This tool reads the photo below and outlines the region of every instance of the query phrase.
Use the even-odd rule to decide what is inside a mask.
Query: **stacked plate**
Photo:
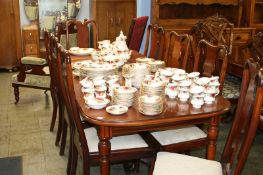
[[[134,76],[132,78],[132,86],[137,87],[135,88],[140,88],[142,81],[143,83],[144,77],[145,75],[149,75],[150,73],[150,66],[148,64],[142,63],[134,63],[133,62],[132,67],[134,74]]]
[[[156,71],[160,68],[164,68],[165,66],[165,62],[160,60],[153,60],[151,61],[150,61],[147,63],[151,66],[150,67],[151,72],[158,72]]]
[[[136,62],[141,63],[148,63],[150,61],[154,61],[154,59],[153,58],[141,57],[139,58],[138,59],[137,57]]]
[[[100,76],[106,77],[110,75],[113,75],[118,73],[118,66],[114,64],[104,63],[106,62],[101,63],[99,62],[95,62],[89,65],[84,65],[80,68],[79,73],[80,71],[80,76],[85,77],[87,76],[93,78],[91,79],[98,77],[102,77]]]
[[[133,87],[123,86],[119,86],[121,87],[116,87],[114,90],[113,96],[112,99],[113,104],[126,106],[128,107],[132,106],[135,98],[135,94],[137,90],[137,89]]]
[[[162,81],[158,80],[144,80],[142,84],[141,89],[140,91],[141,95],[155,95],[163,97],[165,93],[165,85]]]
[[[161,113],[162,113],[163,107],[163,101],[161,97],[153,95],[153,96],[144,95],[139,97],[139,112],[145,115],[157,115]]]

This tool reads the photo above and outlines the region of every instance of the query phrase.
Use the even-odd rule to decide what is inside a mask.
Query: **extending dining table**
[[[230,102],[222,96],[218,95],[213,103],[209,105],[204,105],[198,109],[193,107],[190,102],[181,102],[177,99],[170,99],[167,97],[164,98],[164,104],[162,113],[154,116],[148,116],[141,114],[138,110],[138,102],[135,101],[134,105],[128,109],[127,113],[120,115],[112,115],[107,113],[105,109],[96,110],[88,107],[84,100],[82,91],[81,90],[80,80],[77,76],[74,80],[74,86],[76,97],[76,99],[80,112],[84,119],[96,126],[98,130],[99,144],[98,144],[100,159],[100,170],[102,175],[110,175],[110,162],[109,158],[111,153],[111,138],[115,136],[131,134],[146,131],[152,131],[168,129],[174,127],[195,124],[208,124],[207,133],[208,142],[207,149],[207,159],[211,160],[215,160],[216,144],[218,135],[220,116],[221,115],[229,111],[230,107]],[[132,58],[133,60],[140,55],[133,50]]]

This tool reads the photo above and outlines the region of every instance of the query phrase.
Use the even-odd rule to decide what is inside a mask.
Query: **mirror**
[[[40,38],[43,38],[44,29],[47,29],[52,32],[55,32],[56,25],[58,22],[62,22],[67,20],[68,19],[76,18],[77,15],[79,11],[81,4],[80,0],[24,0],[24,6],[26,15],[30,21],[37,21],[39,22],[40,32]]]
[[[31,21],[36,21],[38,18],[38,0],[24,0],[24,5],[25,11],[27,18]]]

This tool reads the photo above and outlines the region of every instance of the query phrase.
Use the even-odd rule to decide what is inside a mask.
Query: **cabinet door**
[[[92,1],[93,4],[91,6],[93,11],[92,12],[91,18],[96,20],[97,24],[98,24],[99,34],[99,40],[104,40],[109,39],[113,42],[118,35],[119,35],[121,29],[123,31],[125,35],[127,35],[131,21],[131,19],[135,17],[136,15],[136,1],[134,0],[122,0],[124,1],[119,0],[117,1],[111,0],[109,1]]]
[[[20,32],[20,28],[19,7],[19,1],[13,0],[1,0],[0,3],[1,8],[0,12],[1,24],[0,31],[1,35],[0,44],[0,67],[9,69],[14,67],[17,63],[18,57],[21,56],[21,48],[20,39],[21,41]]]

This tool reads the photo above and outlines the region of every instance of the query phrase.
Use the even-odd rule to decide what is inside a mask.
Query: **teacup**
[[[203,95],[197,96],[199,95],[194,95],[196,96],[192,96],[191,103],[192,104],[194,108],[201,108],[201,107],[204,103],[204,99]]]
[[[192,82],[188,80],[184,80],[179,83],[179,87],[182,91],[182,89],[185,91],[189,91],[190,87],[192,83]]]
[[[107,87],[106,86],[103,86],[95,88],[95,97],[98,98],[106,98],[107,94],[106,95]]]
[[[194,82],[199,78],[200,72],[192,72],[188,74],[187,75],[188,79],[192,81],[193,82]]]
[[[189,99],[190,95],[188,90],[183,89],[179,88],[178,92],[178,96],[180,100],[180,101],[185,102]]]
[[[205,97],[204,98],[205,104],[211,104],[215,101],[215,97],[218,95],[218,91],[216,89],[212,88],[206,88],[204,92],[205,93]]]
[[[218,84],[219,82],[219,76],[213,76],[209,78],[210,80],[210,84]]]
[[[203,86],[205,89],[207,87],[210,81],[211,80],[207,77],[200,77],[202,78],[198,78],[195,82],[195,84],[200,85],[198,86]]]
[[[116,83],[112,83],[114,84],[109,85],[109,96],[113,96],[114,90],[116,87],[120,87],[120,84]]]
[[[177,87],[177,83],[171,83],[167,84],[165,91],[166,95],[170,96],[169,97],[169,98],[174,99],[177,95],[178,94]]]

